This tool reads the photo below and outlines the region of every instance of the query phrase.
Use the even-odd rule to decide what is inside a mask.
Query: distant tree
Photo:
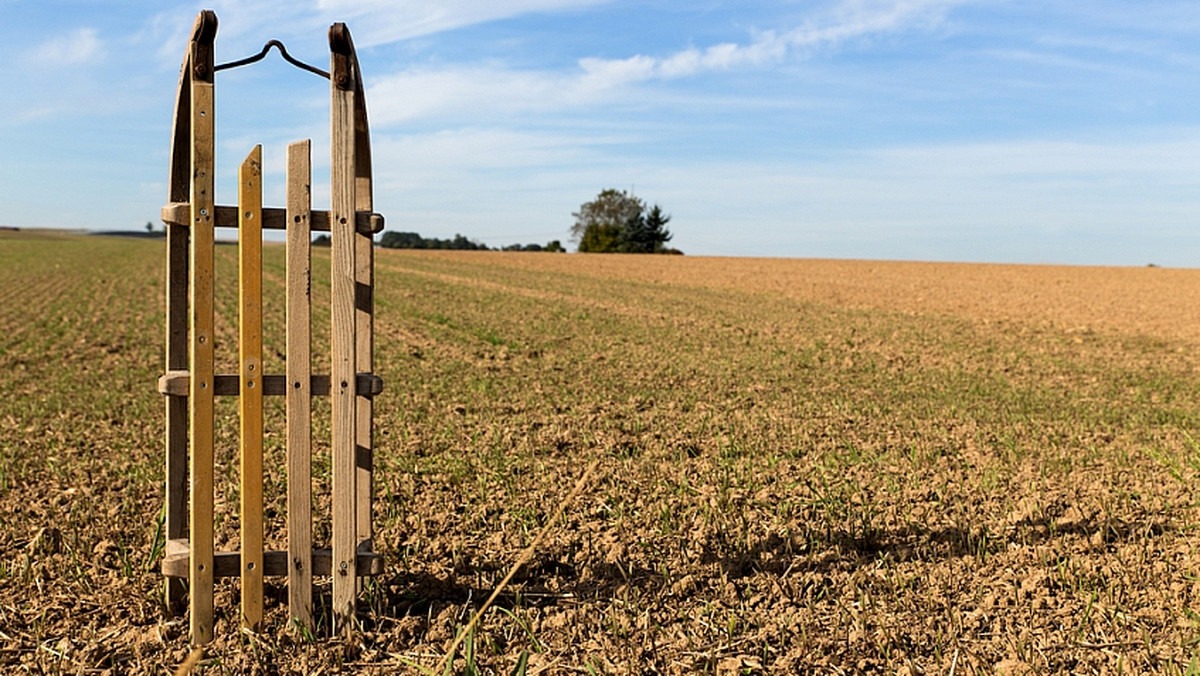
[[[672,217],[664,213],[659,205],[655,204],[647,215],[645,225],[646,241],[652,242],[651,251],[655,253],[663,253],[666,249],[665,244],[673,238],[673,234],[665,227]]]
[[[508,252],[566,252],[558,240],[553,240],[544,246],[536,243],[522,244],[516,243],[504,246],[500,250]]]
[[[416,249],[488,250],[486,245],[472,240],[460,234],[456,234],[453,239],[426,238],[415,232],[385,231],[377,244],[383,248]],[[528,252],[551,251],[565,251],[560,242],[555,240],[544,246],[535,243],[527,244],[513,244],[502,247],[502,251],[524,251]]]
[[[424,248],[424,241],[418,233],[404,232],[388,231],[383,233],[379,245],[384,248]]]
[[[662,253],[667,251],[665,245],[673,236],[666,227],[671,218],[656,204],[647,214],[644,202],[621,191],[606,189],[600,193],[596,199],[582,205],[579,212],[573,214],[576,220],[571,229],[571,237],[578,241],[579,252]]]
[[[321,247],[331,247],[331,239],[330,235],[326,234],[322,234],[315,237],[312,241],[312,246]]]
[[[148,221],[145,226],[146,232],[150,234],[154,233],[154,226],[152,222]]]
[[[605,189],[592,201],[584,203],[578,212],[574,213],[575,222],[570,231],[571,240],[578,242],[580,252],[616,252],[621,231],[630,220],[641,215],[645,206],[641,200],[625,192],[612,189]]]
[[[586,229],[578,246],[578,251],[588,253],[611,253],[618,252],[621,239],[622,226],[615,224],[593,224]]]
[[[640,214],[628,220],[619,234],[617,250],[623,253],[663,253],[665,249],[665,243],[671,239],[673,235],[666,229],[666,225],[670,220],[670,216],[663,213],[661,207],[656,204],[647,215]]]
[[[380,239],[379,246],[383,248],[424,249],[484,250],[489,249],[486,245],[473,241],[460,234],[456,234],[453,239],[425,238],[414,232],[404,232],[386,231]]]

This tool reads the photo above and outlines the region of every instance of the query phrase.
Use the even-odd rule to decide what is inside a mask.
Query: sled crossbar
[[[190,222],[190,203],[169,203],[161,209],[161,219],[168,225],[188,226]],[[362,234],[377,234],[383,231],[385,224],[383,215],[375,213],[359,212],[355,214],[355,230]],[[286,209],[266,207],[263,211],[261,227],[267,230],[286,230],[288,226]],[[215,206],[215,227],[226,228],[238,228],[238,208],[233,206]],[[310,230],[317,232],[331,232],[329,211],[311,211]]]
[[[190,386],[190,374],[186,371],[174,371],[161,376],[158,381],[159,394],[175,396],[187,396]],[[213,396],[238,396],[240,392],[240,377],[235,374],[218,374],[213,377]],[[261,391],[264,396],[285,396],[290,392],[286,374],[262,375]],[[356,393],[361,396],[373,396],[381,393],[383,389],[383,382],[381,378],[372,374],[361,373],[356,375],[355,386]],[[310,375],[309,393],[313,396],[329,396],[331,391],[329,375]]]
[[[162,212],[167,231],[166,368],[157,385],[165,401],[165,556],[162,563],[167,607],[174,609],[187,599],[192,644],[207,644],[214,636],[214,579],[224,577],[241,578],[240,625],[251,631],[261,631],[264,612],[263,577],[287,576],[289,616],[303,627],[314,631],[313,576],[332,577],[332,632],[347,635],[355,627],[356,597],[362,578],[382,573],[384,559],[373,551],[372,500],[373,464],[373,397],[383,391],[383,381],[374,374],[374,234],[382,230],[383,217],[373,212],[369,134],[361,76],[350,33],[342,23],[331,27],[331,210],[311,209],[311,141],[298,141],[287,146],[286,208],[263,207],[262,146],[255,146],[239,167],[237,206],[216,206],[214,199],[215,147],[213,58],[217,21],[211,10],[198,15],[183,61],[175,109],[167,203]],[[238,398],[238,551],[216,551],[215,518],[216,397]],[[264,484],[264,397],[286,398],[286,511],[286,533],[287,551],[265,551]],[[286,374],[264,374],[263,230],[286,230]],[[217,345],[215,251],[215,228],[238,229],[237,373],[215,373]],[[330,542],[318,547],[313,541],[312,397],[327,397],[331,410],[329,441],[331,467]],[[319,353],[328,356],[329,373],[312,373],[312,232],[330,232],[330,344]]]

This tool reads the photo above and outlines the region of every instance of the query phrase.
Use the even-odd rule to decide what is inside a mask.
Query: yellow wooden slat
[[[311,631],[315,629],[312,602],[312,523],[311,476],[311,240],[311,142],[307,140],[290,144],[287,153],[286,199],[287,203],[287,259],[286,366],[288,387],[286,397],[288,566],[289,612],[292,619]]]
[[[352,66],[353,48],[344,24],[335,24],[330,33],[331,65],[331,310],[332,490],[333,614],[335,634],[348,634],[353,630],[356,602],[356,450],[355,443],[357,399],[354,386],[356,371],[355,307],[356,255],[354,223],[356,199],[354,129],[354,84],[357,74]]]
[[[242,624],[246,628],[256,632],[261,626],[263,610],[263,452],[262,325],[262,185],[262,149],[260,144],[254,148],[239,168],[239,355],[241,391],[239,397],[241,464],[241,538]]]
[[[214,91],[212,79],[212,44],[216,29],[216,18],[209,12],[202,12],[197,19],[191,44],[190,138],[192,175],[189,196],[191,215],[189,286],[191,312],[189,323],[190,346],[189,369],[192,375],[189,394],[190,504],[189,526],[191,547],[189,600],[191,640],[195,644],[205,644],[213,639],[213,498],[214,412],[213,406],[214,314],[214,179]]]

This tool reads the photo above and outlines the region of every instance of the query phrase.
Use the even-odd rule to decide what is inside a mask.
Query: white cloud
[[[515,71],[484,66],[468,67],[437,70],[411,70],[375,79],[366,94],[373,125],[380,127],[396,122],[435,116],[445,112],[458,111],[473,115],[483,112],[490,114],[512,112],[545,106],[561,92],[559,78],[545,73]]]
[[[556,110],[587,105],[619,96],[629,86],[651,81],[670,80],[741,68],[762,68],[785,60],[792,51],[835,45],[851,39],[913,28],[925,30],[940,24],[948,9],[966,0],[845,0],[819,18],[787,32],[759,31],[746,43],[725,42],[703,48],[692,47],[661,57],[640,54],[618,59],[581,58],[575,71],[514,70],[501,65],[452,65],[440,69],[416,68],[376,78],[368,96],[373,105],[373,113],[382,124],[450,114],[470,115],[483,110],[488,114]],[[566,0],[531,0],[518,6],[552,5],[563,7],[574,4]],[[482,4],[461,0],[460,5],[471,5],[476,20],[483,15]],[[436,14],[435,8],[426,7],[420,11]],[[328,4],[343,0],[323,0]]]
[[[80,28],[69,33],[54,37],[44,42],[34,50],[32,57],[33,62],[42,66],[55,67],[67,67],[87,64],[101,59],[105,52],[103,44],[95,28]]]
[[[410,0],[402,3],[391,0],[317,0],[316,6],[322,15],[336,21],[354,21],[356,45],[369,45],[393,42],[528,13],[562,11],[586,8],[607,3],[613,0],[508,0],[501,2],[494,0]]]
[[[588,78],[598,83],[605,83],[611,86],[654,79],[671,79],[695,75],[703,72],[727,70],[732,68],[761,66],[780,61],[786,56],[787,44],[773,32],[763,32],[748,44],[722,43],[702,49],[690,48],[663,58],[657,58],[641,55],[619,60],[587,59],[580,60],[580,65]]]
[[[848,40],[874,35],[915,28],[931,29],[941,25],[947,11],[956,6],[965,4],[970,0],[845,0],[836,5],[824,18],[800,27],[787,34],[786,41],[796,47],[836,44]]]

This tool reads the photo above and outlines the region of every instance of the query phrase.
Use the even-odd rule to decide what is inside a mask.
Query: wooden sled
[[[183,61],[174,114],[167,202],[161,213],[167,229],[166,373],[158,383],[165,400],[166,555],[162,563],[168,608],[176,608],[187,595],[192,643],[209,643],[214,631],[213,587],[215,577],[238,576],[242,585],[242,626],[258,631],[263,617],[263,576],[287,576],[291,618],[313,631],[312,576],[332,576],[333,632],[352,632],[360,578],[382,573],[383,559],[373,551],[372,506],[373,440],[373,396],[382,391],[382,382],[374,373],[374,234],[383,230],[383,218],[373,212],[369,131],[361,74],[350,33],[341,22],[330,28],[331,71],[327,73],[293,60],[280,43],[271,41],[257,57],[219,66],[213,65],[217,15],[207,10],[198,14]],[[214,202],[214,84],[216,71],[261,60],[274,45],[289,62],[331,79],[331,210],[311,210],[310,141],[300,141],[287,147],[287,208],[262,208],[261,146],[253,149],[240,169],[238,206],[220,206]],[[241,477],[241,551],[214,552],[214,397],[239,396]],[[287,551],[263,552],[262,397],[286,396],[287,490]],[[214,229],[239,229],[239,374],[214,374]],[[262,374],[262,229],[287,230],[286,374]],[[311,397],[329,396],[332,410],[332,541],[330,549],[313,549],[311,503]],[[311,231],[328,231],[331,238],[331,372],[311,374]]]

